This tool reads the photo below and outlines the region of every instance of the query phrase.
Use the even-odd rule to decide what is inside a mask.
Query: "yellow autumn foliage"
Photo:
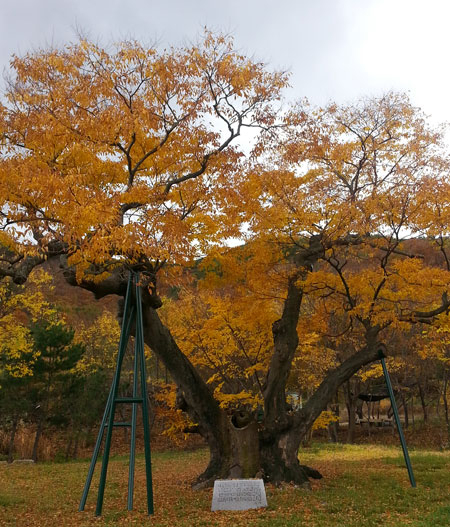
[[[77,329],[75,336],[74,342],[83,345],[86,350],[82,357],[78,362],[76,366],[77,371],[83,372],[90,371],[94,371],[99,368],[113,370],[114,368],[118,351],[118,347],[121,330],[116,317],[108,311],[104,311],[93,321],[89,324],[81,324]]]
[[[6,371],[11,375],[17,377],[27,376],[32,374],[31,366],[33,362],[33,345],[29,328],[30,324],[40,319],[57,322],[57,312],[46,299],[46,292],[51,286],[51,276],[42,269],[37,269],[32,273],[26,286],[16,286],[9,280],[3,280],[0,284],[0,352],[4,361]],[[23,361],[23,355],[30,357]]]
[[[339,417],[334,414],[333,412],[329,411],[323,411],[313,424],[312,429],[312,430],[325,429],[332,423],[335,422],[339,421]]]
[[[244,162],[242,150],[236,141],[244,127],[270,127],[277,122],[277,102],[287,81],[286,73],[269,72],[264,64],[250,60],[235,49],[232,38],[205,32],[199,44],[162,50],[129,39],[107,48],[83,39],[60,49],[42,50],[11,59],[14,82],[8,85],[0,110],[0,204],[8,213],[8,224],[0,240],[4,245],[19,244],[20,251],[40,255],[50,241],[63,241],[79,279],[95,264],[102,266],[105,274],[124,262],[186,262],[225,238],[239,235],[239,223],[231,210],[240,198],[228,181],[239,175]],[[98,274],[92,279],[100,280],[107,275]]]

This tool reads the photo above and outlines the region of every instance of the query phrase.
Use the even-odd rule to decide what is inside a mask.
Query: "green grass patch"
[[[450,486],[450,453],[416,449],[410,454],[417,482],[416,490],[410,487],[401,449],[397,447],[362,445],[333,445],[316,443],[301,452],[301,461],[320,470],[325,478],[313,482],[311,491],[291,486],[279,488],[266,485],[268,504],[266,509],[237,512],[210,512],[212,489],[193,492],[189,483],[205,468],[208,458],[207,451],[156,453],[153,457],[155,514],[150,520],[146,513],[144,460],[142,455],[137,456],[135,487],[135,511],[126,511],[128,467],[127,456],[111,457],[110,462],[102,518],[95,518],[94,513],[99,469],[96,472],[85,512],[77,512],[89,462],[47,463],[32,465],[0,465],[0,525],[21,527],[84,526],[94,525],[105,526],[150,525],[154,527],[208,527],[212,526],[243,527],[303,527],[385,527],[407,525],[418,527],[450,526],[450,507],[448,493]]]
[[[23,503],[23,498],[16,496],[12,495],[4,494],[0,492],[0,507],[9,507],[17,505]]]

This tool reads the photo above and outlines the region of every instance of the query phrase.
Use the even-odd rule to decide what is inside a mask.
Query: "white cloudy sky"
[[[195,39],[204,26],[214,30],[221,30],[234,34],[238,49],[265,61],[275,68],[289,69],[292,73],[292,98],[307,96],[313,103],[322,104],[329,100],[348,101],[364,95],[376,95],[388,90],[408,91],[414,104],[419,106],[437,122],[450,121],[450,77],[449,62],[450,40],[450,1],[443,0],[189,0],[0,0],[0,69],[7,69],[11,53],[21,54],[51,43],[57,45],[76,39],[76,27],[94,39],[106,42],[131,37],[150,42],[156,39],[163,45],[175,45]]]

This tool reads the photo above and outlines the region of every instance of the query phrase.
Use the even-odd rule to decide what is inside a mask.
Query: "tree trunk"
[[[338,394],[337,392],[330,407],[332,411],[338,420],[333,422],[328,425],[328,431],[330,442],[334,443],[338,443],[339,420],[340,415]]]
[[[265,481],[278,485],[282,483],[293,483],[300,486],[310,487],[309,478],[322,478],[320,473],[306,466],[300,464],[298,458],[298,452],[299,446],[298,435],[295,431],[290,433],[282,434],[269,440],[267,434],[260,438],[260,445],[261,467]]]
[[[329,424],[327,428],[329,440],[332,443],[337,443],[338,441],[338,435],[336,427],[336,422],[333,422]]]
[[[428,411],[425,399],[425,396],[424,391],[421,384],[419,382],[419,395],[422,407],[424,420],[425,424],[428,420]]]
[[[73,439],[72,429],[71,428],[69,434],[70,434],[66,449],[65,456],[65,461],[68,461],[70,457],[70,452],[72,447]]]
[[[348,422],[347,439],[347,443],[353,444],[355,439],[356,417],[355,409],[352,402],[347,402],[346,405],[348,416]]]
[[[13,461],[14,443],[18,425],[18,418],[13,418],[11,433],[8,446],[8,457],[7,459],[8,463],[12,463]]]
[[[356,408],[355,411],[356,414],[361,421],[364,419],[363,410],[363,403],[365,402],[357,397],[355,398],[355,403],[354,403]],[[359,389],[359,382],[358,384],[358,391]]]
[[[84,435],[82,444],[84,449],[89,444],[94,444],[95,442],[93,438],[93,429],[94,427],[92,423],[90,423]]]
[[[346,441],[351,444],[354,443],[355,437],[356,420],[357,404],[356,406],[357,399],[352,392],[350,383],[351,382],[347,381],[344,388],[345,400],[348,418],[348,422],[347,437]],[[361,416],[358,417],[361,419]]]
[[[39,441],[41,437],[43,429],[43,420],[39,419],[37,426],[37,428],[34,442],[32,451],[32,455],[31,457],[35,463],[36,461],[37,463],[38,455],[38,449]]]
[[[404,419],[405,421],[404,424],[406,430],[409,426],[409,418],[407,405],[407,401],[403,393],[400,394],[404,412]]]
[[[370,439],[371,435],[371,416],[370,407],[371,403],[368,401],[366,401],[367,413],[367,428],[368,436]]]
[[[449,413],[448,409],[447,392],[448,383],[447,372],[446,372],[444,381],[443,392],[443,400],[445,416],[445,420],[448,426],[449,422]]]
[[[78,431],[75,438],[75,441],[72,455],[73,459],[77,459],[78,455],[79,441],[80,436],[80,432]]]
[[[260,471],[261,464],[260,460],[259,449],[254,447],[259,444],[258,430],[258,426],[255,421],[251,421],[250,423],[242,427],[236,427],[232,422],[230,426],[230,438],[232,443],[231,454],[232,465],[229,474],[230,478],[254,478]]]

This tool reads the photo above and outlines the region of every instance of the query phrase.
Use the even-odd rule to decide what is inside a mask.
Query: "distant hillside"
[[[51,275],[53,279],[53,289],[48,292],[48,301],[60,308],[66,314],[71,325],[76,326],[78,322],[90,323],[105,310],[109,311],[116,316],[117,312],[117,306],[119,298],[117,295],[110,295],[101,299],[97,300],[91,292],[79,287],[72,286],[67,283],[59,266],[57,260],[51,260],[44,263],[42,267],[45,271]]]

